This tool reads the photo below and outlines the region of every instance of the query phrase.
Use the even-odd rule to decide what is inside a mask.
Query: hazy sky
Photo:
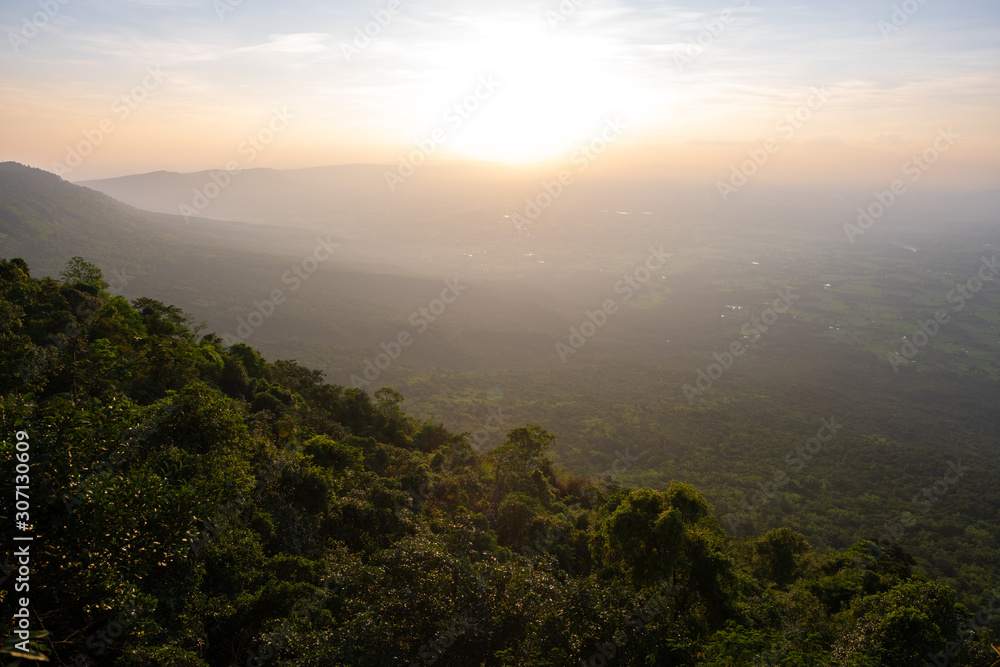
[[[610,141],[600,163],[679,178],[720,178],[772,139],[766,172],[773,179],[893,179],[910,156],[931,147],[940,130],[950,127],[958,137],[927,175],[939,183],[1000,184],[1000,4],[994,0],[876,0],[667,2],[590,0],[484,2],[449,0],[350,2],[235,0],[4,0],[0,9],[4,41],[0,49],[0,160],[11,159],[52,170],[55,163],[79,162],[66,176],[71,180],[161,169],[189,171],[222,167],[233,159],[245,167],[299,167],[360,162],[395,163],[422,143],[433,159],[471,158],[519,163],[542,159],[567,165],[580,145],[603,136]]]

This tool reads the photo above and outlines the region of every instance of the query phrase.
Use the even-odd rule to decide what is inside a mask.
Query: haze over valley
[[[998,13],[991,3],[757,3],[519,2],[500,8],[398,2],[258,6],[226,0],[15,2],[0,11],[7,40],[0,122],[0,405],[7,496],[31,494],[1,514],[11,548],[0,572],[0,603],[13,622],[0,651],[4,664],[275,665],[995,665],[1000,648],[995,610],[1000,572],[1000,412],[1000,135],[997,131]],[[30,590],[15,589],[15,555],[30,541]]]

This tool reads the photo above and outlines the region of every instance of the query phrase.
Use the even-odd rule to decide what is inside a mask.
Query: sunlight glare
[[[520,24],[493,22],[480,29],[473,40],[455,43],[451,61],[464,64],[464,71],[491,73],[500,84],[497,92],[480,107],[458,131],[446,147],[453,156],[521,164],[553,157],[571,148],[575,142],[588,138],[621,104],[626,83],[609,72],[609,62],[613,61],[612,47],[607,41],[595,36],[573,35],[568,29],[553,31],[540,28],[530,31]]]

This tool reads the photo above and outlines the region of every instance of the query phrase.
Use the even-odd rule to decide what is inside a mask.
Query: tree
[[[166,336],[178,336],[194,340],[194,334],[188,329],[192,318],[183,312],[179,307],[172,305],[166,305],[154,299],[143,297],[134,300],[132,304],[142,317],[144,323],[149,333]]]
[[[669,504],[665,494],[645,488],[627,494],[604,521],[599,530],[606,549],[605,555],[607,562],[621,565],[637,584],[644,584],[660,579],[671,579],[685,549],[685,532],[683,512]]]
[[[74,256],[66,264],[60,275],[64,284],[71,287],[76,287],[81,285],[93,288],[98,293],[107,291],[109,284],[104,280],[102,271],[95,265],[78,256]]]
[[[954,592],[939,584],[919,581],[907,581],[886,592],[855,599],[849,611],[855,623],[839,639],[835,652],[836,657],[845,662],[860,656],[875,658],[880,665],[891,667],[924,664],[928,656],[942,651],[950,643],[959,650],[960,613],[956,606]]]
[[[489,457],[494,466],[494,483],[493,516],[495,522],[502,497],[509,493],[517,491],[523,492],[546,505],[550,502],[552,495],[545,477],[552,475],[552,464],[550,459],[542,455],[553,443],[556,436],[535,423],[512,429],[508,434],[504,444],[493,450]]]
[[[800,535],[786,527],[769,531],[763,535],[754,543],[753,564],[754,574],[762,579],[772,581],[780,587],[785,587],[795,579],[800,558],[808,551],[809,546]]]

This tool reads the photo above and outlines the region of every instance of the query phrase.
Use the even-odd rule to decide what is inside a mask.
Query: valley
[[[644,191],[631,195],[599,182],[593,187],[569,193],[521,234],[494,209],[444,215],[463,200],[439,201],[414,188],[413,199],[435,202],[406,216],[346,214],[340,226],[326,226],[318,209],[296,222],[260,218],[251,225],[153,216],[143,229],[169,236],[171,245],[129,256],[119,238],[88,254],[104,269],[135,273],[124,294],[149,295],[179,306],[229,342],[245,342],[271,358],[290,359],[323,372],[327,382],[373,391],[385,385],[403,393],[407,411],[477,437],[481,449],[496,447],[513,426],[536,422],[558,435],[555,460],[569,471],[598,477],[607,472],[625,446],[635,463],[612,474],[615,484],[663,489],[676,479],[702,488],[720,518],[741,515],[753,495],[815,431],[821,419],[835,419],[844,426],[816,460],[798,472],[735,530],[741,535],[789,525],[819,548],[839,548],[881,535],[902,511],[912,511],[910,498],[952,459],[975,470],[906,536],[906,545],[933,575],[968,593],[984,590],[987,578],[952,563],[971,558],[977,568],[997,568],[1000,543],[979,537],[997,518],[996,487],[997,395],[1000,292],[991,276],[998,239],[987,193],[952,199],[932,210],[913,196],[910,205],[851,243],[829,208],[837,193],[750,192],[738,212],[703,203],[693,193]],[[407,217],[441,229],[438,235],[409,238]],[[789,306],[781,314],[768,312],[783,293]],[[29,259],[58,265],[59,257],[27,253]],[[943,216],[952,216],[946,232],[936,231]],[[650,256],[659,258],[656,269],[644,274]],[[230,207],[243,206],[234,190]]]

